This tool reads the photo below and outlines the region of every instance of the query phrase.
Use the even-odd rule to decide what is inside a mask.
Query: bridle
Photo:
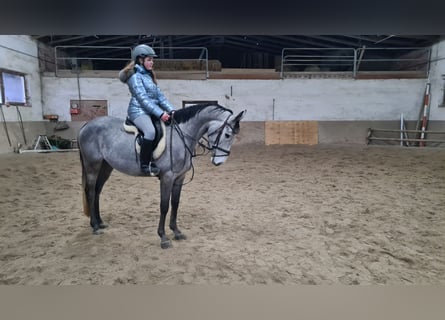
[[[230,150],[223,149],[219,145],[221,137],[225,127],[227,126],[232,129],[233,132],[236,133],[234,128],[228,123],[231,113],[225,120],[223,124],[215,130],[207,134],[208,137],[217,134],[215,141],[211,147],[210,141],[204,137],[201,137],[202,140],[206,141],[206,145],[199,140],[197,142],[198,145],[204,149],[209,151],[218,150],[223,152],[225,154],[219,155],[214,154],[213,157],[230,156]],[[171,115],[170,123],[172,127],[172,130],[170,130],[170,162],[171,170],[174,172],[172,153],[173,129],[177,132],[185,147],[185,153],[189,152],[191,159],[198,156],[195,152],[189,149],[185,141],[185,137],[194,140],[196,139],[188,134],[183,132],[174,118],[174,112]],[[191,160],[192,176],[189,181],[182,184],[184,185],[189,183],[193,180],[194,174],[194,168],[193,163]],[[185,156],[184,159],[185,162]]]
[[[227,150],[219,146],[221,137],[225,127],[229,127],[235,134],[235,130],[228,122],[228,121],[231,115],[229,115],[221,126],[216,129],[210,133],[207,134],[207,137],[210,137],[216,134],[217,136],[215,140],[214,141],[213,145],[210,145],[210,141],[204,137],[200,138],[206,142],[206,144],[205,144],[198,140],[198,144],[203,148],[209,151],[214,151],[218,150],[223,152],[223,154],[218,155],[217,156],[215,151],[214,156],[215,157],[222,157],[229,156],[230,154],[230,150]]]

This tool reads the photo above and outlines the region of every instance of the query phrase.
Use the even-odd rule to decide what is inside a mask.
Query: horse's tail
[[[83,202],[83,206],[84,214],[88,217],[90,217],[90,212],[88,203],[87,199],[86,182],[86,172],[80,144],[80,139],[78,139],[78,143],[80,159],[82,170],[82,190]]]

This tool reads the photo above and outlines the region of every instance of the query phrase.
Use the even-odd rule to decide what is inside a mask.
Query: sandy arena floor
[[[159,187],[157,178],[134,178],[114,171],[104,188],[101,199],[102,217],[109,227],[102,236],[94,236],[82,208],[80,164],[78,152],[9,154],[0,155],[0,284],[52,285],[86,284],[396,284],[445,284],[445,148],[412,148],[369,146],[273,146],[249,144],[234,145],[232,154],[224,166],[212,167],[208,156],[195,159],[195,178],[183,188],[178,221],[179,227],[188,237],[187,241],[174,242],[171,249],[161,250],[156,232],[159,213]]]

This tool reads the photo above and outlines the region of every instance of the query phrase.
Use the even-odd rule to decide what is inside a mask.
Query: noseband
[[[216,134],[217,136],[212,146],[210,146],[210,141],[207,139],[203,137],[202,139],[206,141],[207,145],[204,144],[200,142],[198,142],[199,145],[204,148],[210,151],[214,151],[218,150],[223,152],[225,154],[219,155],[214,154],[214,157],[220,157],[229,156],[230,154],[230,150],[228,150],[224,149],[219,146],[220,140],[225,127],[227,126],[232,129],[233,132],[235,132],[233,127],[228,123],[228,121],[231,115],[229,115],[221,126],[212,132],[207,134],[208,138],[209,137]]]
[[[170,122],[172,127],[170,131],[170,164],[173,172],[174,172],[173,167],[172,147],[173,135],[173,129],[177,132],[185,147],[185,153],[190,153],[190,158],[192,170],[192,175],[191,179],[186,183],[182,183],[184,185],[192,181],[194,176],[194,168],[191,159],[197,156],[194,151],[188,148],[185,141],[186,137],[195,140],[194,137],[182,131],[178,124],[174,118],[174,113],[172,113]],[[200,140],[196,141],[198,145],[205,149],[209,151],[216,150],[220,150],[226,154],[220,155],[213,155],[216,157],[226,156],[230,155],[230,151],[219,147],[219,145],[222,133],[225,127],[229,126],[235,134],[238,131],[230,125],[228,121],[231,115],[229,115],[224,122],[219,128],[208,134],[208,137],[217,134],[217,137],[213,145],[214,146],[210,146],[210,141],[203,137],[200,138],[208,143],[204,145]],[[185,162],[185,156],[184,159]]]

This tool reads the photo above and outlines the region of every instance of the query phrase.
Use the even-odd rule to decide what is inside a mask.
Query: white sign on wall
[[[2,78],[4,90],[5,102],[12,104],[16,104],[18,103],[23,104],[27,103],[26,102],[25,81],[24,76],[3,72],[2,74]],[[0,102],[3,103],[3,101]]]

